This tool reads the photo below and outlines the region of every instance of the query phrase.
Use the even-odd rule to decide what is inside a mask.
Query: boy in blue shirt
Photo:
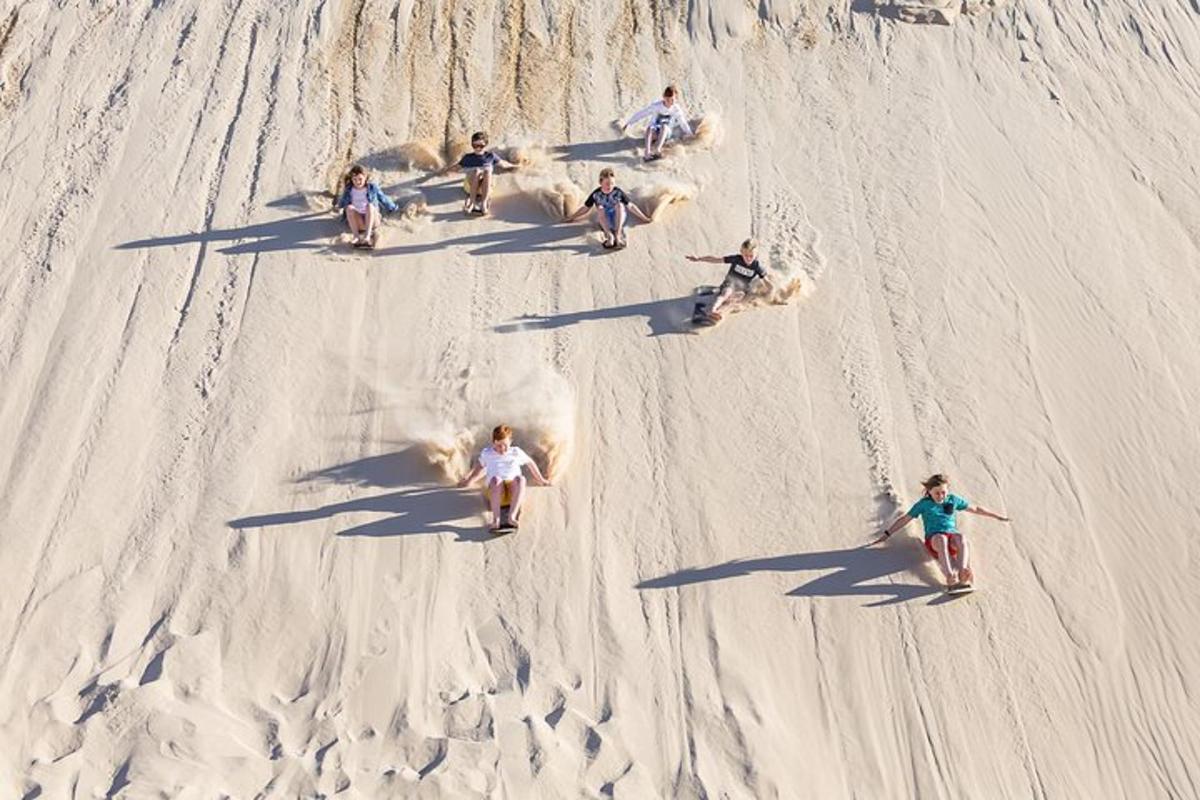
[[[926,493],[906,513],[882,531],[874,543],[884,540],[919,516],[923,523],[926,549],[937,559],[947,582],[947,589],[951,591],[970,588],[974,576],[969,564],[969,554],[965,538],[957,531],[955,513],[962,511],[1008,522],[1009,518],[976,505],[972,505],[966,499],[950,493],[948,476],[939,473],[932,476],[922,483]]]
[[[471,136],[471,152],[465,153],[458,162],[447,166],[440,174],[447,174],[455,170],[461,170],[465,173],[468,196],[464,204],[464,212],[485,215],[489,213],[493,170],[498,167],[511,169],[515,166],[493,152],[486,150],[488,139],[486,132],[478,131]]]

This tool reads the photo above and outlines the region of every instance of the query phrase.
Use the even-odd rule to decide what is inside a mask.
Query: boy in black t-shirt
[[[599,178],[599,187],[588,196],[583,206],[567,217],[566,222],[573,222],[583,217],[594,208],[599,209],[600,224],[605,234],[603,246],[607,249],[624,247],[626,243],[624,230],[627,210],[646,223],[650,223],[652,219],[635,204],[623,190],[615,186],[615,171],[611,168],[606,168],[601,171]]]
[[[775,287],[767,276],[766,270],[761,266],[756,257],[757,244],[754,239],[747,239],[742,243],[739,254],[724,256],[686,256],[687,260],[694,262],[721,263],[731,265],[718,291],[717,297],[708,311],[708,315],[718,322],[722,317],[720,309],[730,303],[740,301],[749,293],[754,280],[758,279],[763,282],[768,292],[773,292]]]
[[[471,139],[472,151],[463,155],[459,162],[449,165],[439,173],[444,175],[456,170],[463,170],[466,175],[468,196],[464,204],[464,212],[468,213],[485,214],[489,213],[493,171],[496,167],[511,168],[515,166],[491,151],[486,150],[488,142],[487,134],[481,131],[473,134]]]

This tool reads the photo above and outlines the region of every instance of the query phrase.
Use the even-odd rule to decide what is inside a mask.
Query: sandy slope
[[[943,26],[904,25],[894,4],[722,1],[602,4],[385,0],[43,2],[0,2],[0,174],[4,175],[0,334],[0,797],[351,797],[1193,797],[1200,793],[1198,518],[1200,339],[1200,8],[1194,0],[1020,1]],[[871,550],[854,549],[936,469],[953,473],[957,492],[1015,516],[1011,526],[970,519],[983,591],[945,604],[915,534]],[[477,494],[446,489],[476,437],[503,416],[532,447],[554,447],[559,485],[537,491],[521,534],[485,542]],[[789,306],[756,308],[699,337],[686,333],[687,293],[721,272],[682,260],[687,251],[728,252],[750,232],[764,240],[765,259],[812,293]],[[604,164],[641,198],[691,196],[631,233],[628,250],[606,255],[582,226],[545,225],[564,185],[587,188]],[[413,166],[477,126],[535,156],[531,166],[503,178],[494,220],[463,220],[458,187]],[[721,122],[717,138],[646,170],[610,126],[671,80],[695,115]],[[362,159],[418,214],[391,220],[374,255],[347,251],[322,193],[349,159]]]

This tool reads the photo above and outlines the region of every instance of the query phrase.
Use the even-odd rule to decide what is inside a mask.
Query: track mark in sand
[[[237,127],[242,115],[248,88],[258,35],[258,22],[251,25],[249,46],[242,78],[241,88],[236,103],[232,119],[227,127],[224,139],[219,152],[215,174],[210,182],[198,254],[194,264],[191,278],[170,343],[169,350],[173,350],[179,340],[183,326],[187,319],[207,253],[208,241],[203,235],[211,230],[216,211],[218,197],[228,163],[229,154]]]
[[[0,31],[0,59],[3,59],[8,45],[19,19],[19,9],[14,7]]]
[[[81,494],[83,483],[90,469],[93,455],[124,365],[132,338],[133,324],[140,301],[143,285],[139,284],[129,307],[115,358],[90,414],[82,417],[89,420],[81,442],[76,446],[69,481],[57,503],[58,513],[42,547],[35,570],[7,647],[0,661],[0,676],[6,672],[18,640],[30,616],[29,611],[35,606],[37,589],[43,584],[59,542]],[[20,441],[13,451],[22,453],[31,446],[28,440],[32,426],[27,421]],[[0,495],[0,503],[8,506],[8,498]]]
[[[488,104],[483,118],[491,128],[500,129],[511,126],[510,114],[514,108],[519,119],[523,117],[523,110],[520,83],[523,54],[523,39],[526,33],[525,12],[525,0],[514,0],[504,14],[501,23],[501,31],[504,35],[504,40],[495,60],[493,76],[495,85],[499,88]]]
[[[3,65],[3,60],[19,20],[19,9],[14,7],[0,31],[0,81],[0,112],[11,111],[19,102],[21,95],[21,87],[32,63],[28,56],[24,59],[14,59],[7,65]]]
[[[329,59],[332,64],[329,75],[329,97],[326,118],[330,125],[332,163],[340,165],[348,164],[353,154],[358,118],[362,112],[359,57],[360,35],[362,21],[366,0],[359,0],[345,6],[338,28],[340,33],[334,43]],[[345,146],[341,147],[342,132],[347,126],[350,130]],[[349,98],[344,97],[344,87],[349,84]],[[350,111],[348,125],[346,109],[348,103]]]
[[[454,144],[458,128],[455,121],[456,114],[460,115],[463,111],[459,107],[459,96],[463,88],[458,84],[467,82],[467,62],[461,55],[464,51],[469,52],[470,34],[473,29],[470,12],[466,16],[466,21],[460,23],[457,17],[458,7],[457,2],[451,2],[447,10],[449,33],[449,51],[447,67],[448,80],[447,85],[447,110],[442,132],[444,149],[448,154]],[[464,29],[467,34],[467,41],[464,47],[463,36]]]
[[[1087,546],[1079,547],[1079,536],[1058,537],[1053,549],[1034,545],[1027,550],[1027,559],[1040,588],[1050,602],[1064,631],[1075,645],[1098,656],[1111,654],[1124,645],[1122,636],[1124,611],[1111,574],[1096,541],[1084,498],[1065,450],[1056,433],[1055,416],[1034,361],[1036,345],[1032,329],[1021,302],[1017,299],[1018,343],[1043,422],[1041,444],[1058,473],[1057,488],[1066,488],[1071,507],[1066,516],[1077,518]],[[1086,608],[1074,606],[1067,598],[1076,596],[1089,598]],[[1010,282],[1009,287],[1014,298],[1019,297]],[[1075,592],[1061,587],[1075,585]]]

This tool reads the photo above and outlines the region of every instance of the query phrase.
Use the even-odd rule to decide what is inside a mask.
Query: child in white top
[[[677,99],[678,92],[674,86],[669,86],[664,90],[662,99],[654,102],[632,115],[621,127],[622,134],[633,124],[643,118],[650,117],[651,121],[646,132],[644,161],[650,161],[662,158],[662,148],[671,135],[674,127],[680,127],[685,137],[691,137],[693,132],[688,122],[685,111]]]
[[[504,489],[507,484],[510,494],[510,519],[514,527],[517,526],[526,483],[521,469],[527,465],[536,485],[549,486],[550,482],[540,471],[536,463],[521,449],[512,445],[512,429],[506,425],[499,425],[492,431],[492,444],[482,450],[477,462],[458,484],[460,488],[466,487],[482,474],[486,475],[492,518],[491,530],[497,531],[501,524],[501,506]]]

